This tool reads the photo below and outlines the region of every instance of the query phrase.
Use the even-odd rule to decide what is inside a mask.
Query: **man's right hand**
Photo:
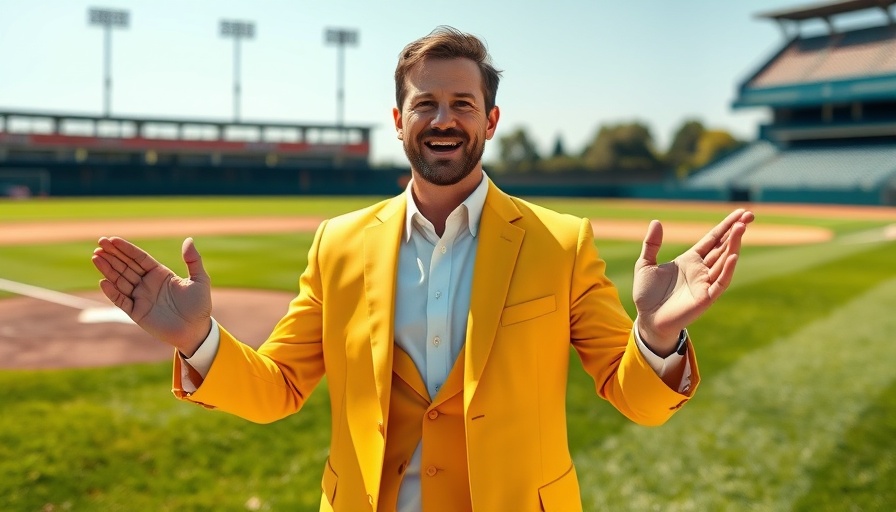
[[[94,250],[92,262],[104,277],[99,284],[104,294],[139,326],[156,338],[175,347],[186,356],[190,358],[207,336],[211,328],[211,296],[210,279],[203,267],[201,257],[190,237],[185,240],[182,247],[183,258],[189,273],[189,278],[181,278],[140,248],[121,238],[115,237],[99,238],[99,247]]]

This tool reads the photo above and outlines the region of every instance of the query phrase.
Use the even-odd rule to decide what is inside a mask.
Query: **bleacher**
[[[681,187],[693,197],[761,201],[792,201],[855,202],[873,204],[889,204],[896,200],[896,16],[892,8],[896,0],[843,0],[762,14],[758,17],[779,22],[787,37],[785,44],[741,84],[733,106],[737,108],[765,107],[771,109],[772,121],[759,128],[758,140],[732,154],[697,171]],[[844,30],[837,27],[836,17],[859,11],[881,13],[879,22]],[[801,22],[823,19],[829,28],[827,33],[800,34]]]
[[[729,188],[738,177],[755,169],[775,157],[778,153],[777,148],[771,143],[767,141],[759,141],[745,147],[723,159],[707,166],[684,184],[685,188],[693,189],[710,188]]]
[[[883,185],[890,179],[896,177],[896,145],[852,146],[843,146],[779,149],[767,141],[758,141],[729,156],[707,167],[686,183],[686,187],[691,189],[724,187],[805,188],[854,188],[869,189]]]
[[[878,147],[833,147],[802,149],[792,149],[781,152],[757,168],[736,178],[733,182],[733,186],[744,188],[815,189],[871,190],[884,184],[892,175],[896,174],[896,144]]]

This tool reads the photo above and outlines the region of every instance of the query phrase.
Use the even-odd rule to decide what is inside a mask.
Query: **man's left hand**
[[[694,246],[670,262],[657,265],[657,257],[662,243],[663,233],[662,224],[656,220],[651,221],[645,237],[640,257],[636,263],[633,286],[633,298],[638,313],[639,331],[643,340],[658,355],[670,354],[674,351],[680,332],[706,311],[722,294],[731,282],[741,247],[741,241],[747,226],[755,218],[752,212],[738,208],[711,230]]]

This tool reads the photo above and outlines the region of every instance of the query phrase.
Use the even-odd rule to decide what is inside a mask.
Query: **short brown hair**
[[[501,71],[494,67],[486,46],[483,41],[473,35],[462,32],[450,26],[439,26],[429,34],[408,44],[399,55],[399,60],[395,72],[396,100],[400,111],[406,94],[406,76],[412,67],[427,58],[449,59],[460,58],[466,58],[475,62],[479,67],[482,77],[486,113],[490,113],[495,105],[496,97]]]

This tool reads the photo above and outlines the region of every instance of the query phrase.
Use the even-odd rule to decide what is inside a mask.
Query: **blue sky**
[[[374,162],[405,164],[404,156],[391,124],[395,90],[392,76],[398,53],[405,44],[444,23],[477,35],[487,42],[497,66],[505,71],[497,98],[502,114],[496,138],[522,125],[546,153],[560,135],[568,151],[580,151],[601,124],[635,120],[646,121],[660,147],[664,147],[684,118],[698,118],[711,127],[725,128],[741,138],[754,137],[757,123],[768,115],[763,110],[733,111],[730,107],[737,85],[784,43],[776,24],[753,17],[758,12],[805,5],[805,1],[757,0],[500,1],[460,0],[445,2],[346,0],[308,2],[297,0],[105,0],[96,3],[73,0],[0,0],[0,109],[39,110],[101,114],[103,102],[103,30],[87,25],[87,12],[90,6],[129,10],[130,28],[113,32],[112,114],[229,119],[233,116],[233,42],[219,36],[220,19],[244,19],[256,23],[256,38],[242,44],[242,119],[332,123],[336,118],[336,48],[324,44],[324,30],[329,27],[357,28],[361,45],[346,50],[346,122],[375,126],[372,151]],[[498,154],[494,141],[486,148],[486,161]]]

